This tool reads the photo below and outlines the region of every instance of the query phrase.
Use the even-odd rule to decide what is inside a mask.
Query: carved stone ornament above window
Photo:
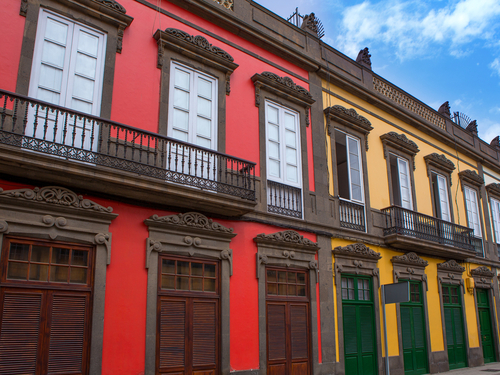
[[[88,199],[86,199],[70,190],[62,187],[51,186],[41,188],[37,187],[33,189],[27,188],[3,191],[0,187],[0,199],[7,198],[12,198],[57,205],[80,209],[109,213],[113,211],[112,207],[104,207]]]
[[[477,268],[471,270],[471,275],[474,276],[486,277],[490,279],[495,275],[495,273],[485,266],[481,266]]]
[[[294,81],[289,77],[281,77],[274,73],[266,71],[260,74],[254,74],[251,78],[255,87],[255,106],[260,106],[261,102],[261,89],[264,89],[284,99],[288,100],[305,108],[306,110],[306,126],[309,126],[309,108],[315,101],[309,91],[305,88],[294,83]]]
[[[167,225],[180,226],[222,233],[232,233],[234,228],[228,228],[214,221],[199,213],[193,212],[189,212],[187,213],[181,213],[174,215],[160,217],[156,215],[151,216],[150,220],[154,222],[160,223],[164,223]]]
[[[415,166],[414,157],[419,151],[417,144],[411,140],[407,138],[405,134],[399,134],[395,132],[389,132],[380,136],[381,140],[383,144],[384,153],[384,157],[387,159],[389,156],[389,150],[391,149],[402,152],[406,154],[412,158],[413,164],[413,168],[415,171]]]
[[[397,256],[393,256],[391,260],[392,263],[400,263],[413,266],[420,267],[425,267],[429,264],[428,263],[427,261],[419,257],[416,253],[412,252],[406,253],[408,254]]]
[[[448,261],[441,263],[437,263],[437,268],[440,270],[454,272],[462,274],[466,269],[463,267],[454,260],[448,260]]]
[[[153,36],[157,40],[158,48],[158,55],[157,66],[160,70],[164,63],[164,52],[165,48],[178,52],[192,59],[211,66],[221,71],[226,73],[226,94],[229,95],[230,91],[230,76],[238,66],[231,55],[221,48],[213,45],[204,37],[200,35],[194,36],[182,30],[172,28],[168,28],[164,31],[158,29]]]
[[[447,159],[444,154],[433,153],[425,156],[424,157],[427,167],[427,175],[431,178],[431,169],[436,169],[439,171],[443,172],[447,175],[449,184],[451,187],[452,183],[451,174],[455,169],[455,165],[451,160]]]
[[[331,135],[331,122],[333,121],[355,130],[367,136],[373,128],[369,120],[362,116],[357,113],[355,109],[352,108],[348,109],[340,105],[335,105],[325,109],[324,113],[326,117],[326,123],[328,135]],[[368,150],[368,139],[366,136],[366,150]]]
[[[492,288],[492,279],[494,275],[495,277],[495,273],[485,266],[481,266],[479,267],[471,270],[471,275],[474,279],[476,289],[477,288],[482,288],[487,289]]]
[[[500,198],[500,184],[498,183],[493,183],[486,185],[486,189],[489,195],[494,195]]]
[[[478,173],[473,170],[466,170],[462,171],[458,174],[460,179],[462,183],[468,183],[473,185],[479,187],[484,184],[484,180]]]
[[[115,0],[55,0],[69,7],[77,9],[103,21],[116,25],[118,30],[117,53],[121,53],[122,49],[122,40],[124,31],[132,22],[134,19],[126,14],[126,9]],[[27,0],[21,0],[20,15],[26,17],[28,9],[29,1]]]
[[[376,252],[368,247],[362,243],[356,243],[349,245],[343,247],[339,246],[333,249],[333,253],[343,255],[353,256],[357,258],[364,258],[374,260],[382,259],[380,253]]]
[[[257,243],[270,244],[274,244],[281,245],[289,247],[295,247],[315,251],[319,249],[318,243],[312,241],[299,234],[298,232],[291,230],[283,231],[267,235],[263,233],[257,235],[253,240]]]

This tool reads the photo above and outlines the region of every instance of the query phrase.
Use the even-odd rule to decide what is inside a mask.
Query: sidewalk
[[[482,366],[470,368],[464,368],[455,370],[451,370],[442,374],[459,375],[500,375],[500,362],[496,362],[494,363],[490,363]]]

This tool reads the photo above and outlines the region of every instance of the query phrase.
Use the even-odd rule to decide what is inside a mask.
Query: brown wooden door
[[[7,239],[2,256],[2,268],[0,295],[0,375],[31,374],[35,375],[58,374],[88,374],[88,369],[91,320],[92,249],[69,245],[27,240]]]
[[[303,272],[267,269],[267,300],[266,304],[267,326],[267,375],[308,375],[310,371],[310,348],[309,305],[307,293],[307,274]]]
[[[160,274],[158,298],[157,374],[214,375],[219,373],[219,318],[218,263],[179,258],[161,258],[159,269]]]

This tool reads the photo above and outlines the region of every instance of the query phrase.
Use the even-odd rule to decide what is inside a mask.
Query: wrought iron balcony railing
[[[391,206],[382,210],[386,218],[386,227],[383,232],[385,236],[396,234],[434,242],[447,245],[466,250],[475,250],[478,256],[482,256],[482,240],[473,236],[473,229],[452,223],[433,217],[395,206]]]
[[[365,209],[364,205],[362,205],[340,199],[339,202],[339,206],[340,226],[344,228],[354,229],[360,231],[365,231]]]
[[[283,184],[268,180],[267,183],[268,190],[267,194],[268,208],[268,212],[277,213],[283,215],[299,218],[302,218],[302,192],[300,188],[293,187]]]
[[[6,91],[0,89],[0,144],[15,146],[31,151],[52,155],[60,158],[109,167],[180,184],[231,195],[255,201],[255,163],[234,157],[158,134],[139,129],[101,118]]]

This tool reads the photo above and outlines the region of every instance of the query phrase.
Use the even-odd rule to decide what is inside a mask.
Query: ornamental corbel
[[[49,227],[55,226],[60,229],[61,229],[67,225],[67,219],[63,217],[59,217],[55,218],[51,215],[46,215],[42,217],[42,222]]]
[[[107,255],[106,264],[109,265],[111,260],[111,234],[109,233],[100,233],[96,235],[94,239],[95,244],[101,245],[105,245]]]
[[[257,82],[254,83],[255,87],[255,106],[258,107],[260,106],[260,98],[261,84]]]
[[[230,250],[225,250],[220,253],[219,258],[219,259],[223,260],[227,260],[229,262],[230,270],[230,276],[234,275],[233,274],[233,270],[232,253],[232,249],[228,249]]]
[[[1,219],[3,220],[0,220],[0,233],[7,233],[8,231],[8,224],[5,220]]]
[[[257,253],[256,256],[256,277],[259,278],[259,270],[261,265],[267,265],[269,262],[267,255]]]
[[[160,252],[161,252],[162,248],[162,243],[159,241],[155,241],[148,238],[147,240],[146,259],[146,269],[149,269],[149,262],[150,256],[153,251]]]
[[[316,261],[310,261],[309,264],[309,268],[310,270],[314,270],[316,275],[316,283],[318,283],[319,279],[319,272],[318,261],[314,260]]]

